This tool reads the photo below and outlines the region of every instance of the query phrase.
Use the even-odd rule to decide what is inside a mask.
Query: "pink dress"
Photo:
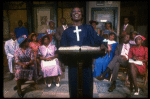
[[[57,76],[62,74],[61,68],[60,68],[58,59],[56,58],[53,60],[51,60],[57,64],[53,65],[55,64],[49,64],[45,66],[43,63],[44,62],[49,62],[47,61],[41,60],[41,68],[44,79],[46,77]],[[50,44],[46,47],[45,45],[41,45],[38,50],[38,54],[37,52],[38,56],[39,56],[39,55],[43,57],[52,57],[56,54],[54,54],[57,49],[55,46],[56,45],[52,45]]]
[[[38,47],[41,45],[37,42],[38,43],[30,42],[29,44],[29,48],[30,46],[34,52],[35,53],[37,53],[38,49]]]

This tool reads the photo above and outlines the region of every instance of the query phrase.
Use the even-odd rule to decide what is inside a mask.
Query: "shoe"
[[[113,91],[116,87],[116,85],[111,85],[108,90],[109,92],[113,92]]]
[[[51,84],[48,84],[48,87],[51,87]]]
[[[23,94],[22,91],[20,95],[18,91],[17,92],[19,97],[22,98],[23,98]]]
[[[14,88],[14,90],[17,90],[18,89],[17,84]]]
[[[61,85],[59,83],[55,85],[58,87]]]
[[[138,87],[138,92],[135,92],[134,95],[139,95],[139,93],[140,89]]]
[[[95,78],[99,80],[104,80],[104,76],[102,75],[98,76]]]

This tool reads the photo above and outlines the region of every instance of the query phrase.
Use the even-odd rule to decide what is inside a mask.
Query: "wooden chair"
[[[139,77],[139,76],[143,78],[144,83],[144,87],[146,87],[148,80],[148,61],[146,64],[146,70],[145,74],[140,74],[136,76]],[[128,82],[129,84],[128,77],[128,73],[125,80],[125,86],[126,86]]]
[[[127,68],[120,65],[119,70],[118,72],[122,72],[125,73],[126,77],[125,78],[125,86],[127,86],[128,80],[128,75],[127,71],[128,69]],[[111,73],[110,82],[112,78],[112,72],[110,72]]]

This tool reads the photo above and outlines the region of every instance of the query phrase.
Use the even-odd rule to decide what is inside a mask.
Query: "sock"
[[[108,66],[103,74],[104,77],[110,70],[111,70]]]

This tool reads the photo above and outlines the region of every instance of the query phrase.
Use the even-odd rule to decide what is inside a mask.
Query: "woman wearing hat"
[[[43,76],[45,79],[45,81],[49,88],[50,86],[51,88],[52,78],[55,78],[55,82],[57,87],[59,87],[60,86],[58,76],[61,75],[61,70],[59,66],[59,62],[57,58],[57,54],[55,53],[57,49],[55,46],[56,45],[52,45],[50,42],[52,41],[52,35],[50,39],[49,37],[51,36],[46,35],[41,38],[42,39],[41,42],[42,45],[39,47],[38,52],[38,57],[40,58],[41,62],[41,68]]]
[[[114,56],[116,47],[118,43],[114,40],[116,35],[114,32],[110,32],[109,34],[108,45],[107,44],[108,48],[108,52],[104,57],[100,57],[96,59],[95,60],[95,65],[94,63],[95,66],[93,74],[93,77],[97,77],[98,76],[102,74],[100,73],[103,73],[106,69],[109,63],[112,59]],[[108,72],[106,76],[105,77],[105,78],[108,77]]]
[[[97,29],[96,25],[98,25],[98,22],[96,20],[92,20],[88,22],[91,24],[89,25],[92,25],[95,31],[99,34],[100,34],[100,29]]]
[[[15,69],[15,78],[17,82],[17,92],[19,96],[19,97],[23,97],[23,94],[21,90],[21,85],[23,81],[24,83],[24,80],[31,80],[33,79],[36,83],[37,78],[36,80],[36,74],[35,70],[36,71],[34,59],[34,55],[33,51],[29,46],[29,45],[26,35],[22,35],[24,36],[19,37],[17,41],[18,41],[19,45],[19,47],[20,48],[16,49],[15,56],[15,64],[16,62]]]
[[[129,79],[130,81],[130,87],[131,91],[133,90],[133,86],[134,84],[134,88],[135,90],[134,95],[139,95],[139,90],[137,84],[137,79],[136,81],[137,74],[142,74],[146,73],[146,64],[148,61],[148,48],[143,46],[142,44],[143,42],[146,38],[140,35],[138,35],[134,38],[136,45],[136,46],[131,47],[129,51],[129,72],[130,72],[129,75],[131,79]],[[140,61],[140,64],[136,63],[131,63],[130,59],[131,60],[138,61]]]
[[[32,49],[34,53],[35,61],[37,65],[38,69],[38,72],[37,72],[39,76],[40,68],[40,62],[38,58],[37,57],[37,52],[40,45],[38,42],[37,38],[38,34],[36,33],[31,33],[28,38],[30,40],[29,47],[32,48]]]
[[[109,37],[109,33],[111,32],[115,32],[114,31],[112,28],[112,23],[108,21],[105,23],[105,30],[102,31],[102,36],[106,39],[110,38]]]

